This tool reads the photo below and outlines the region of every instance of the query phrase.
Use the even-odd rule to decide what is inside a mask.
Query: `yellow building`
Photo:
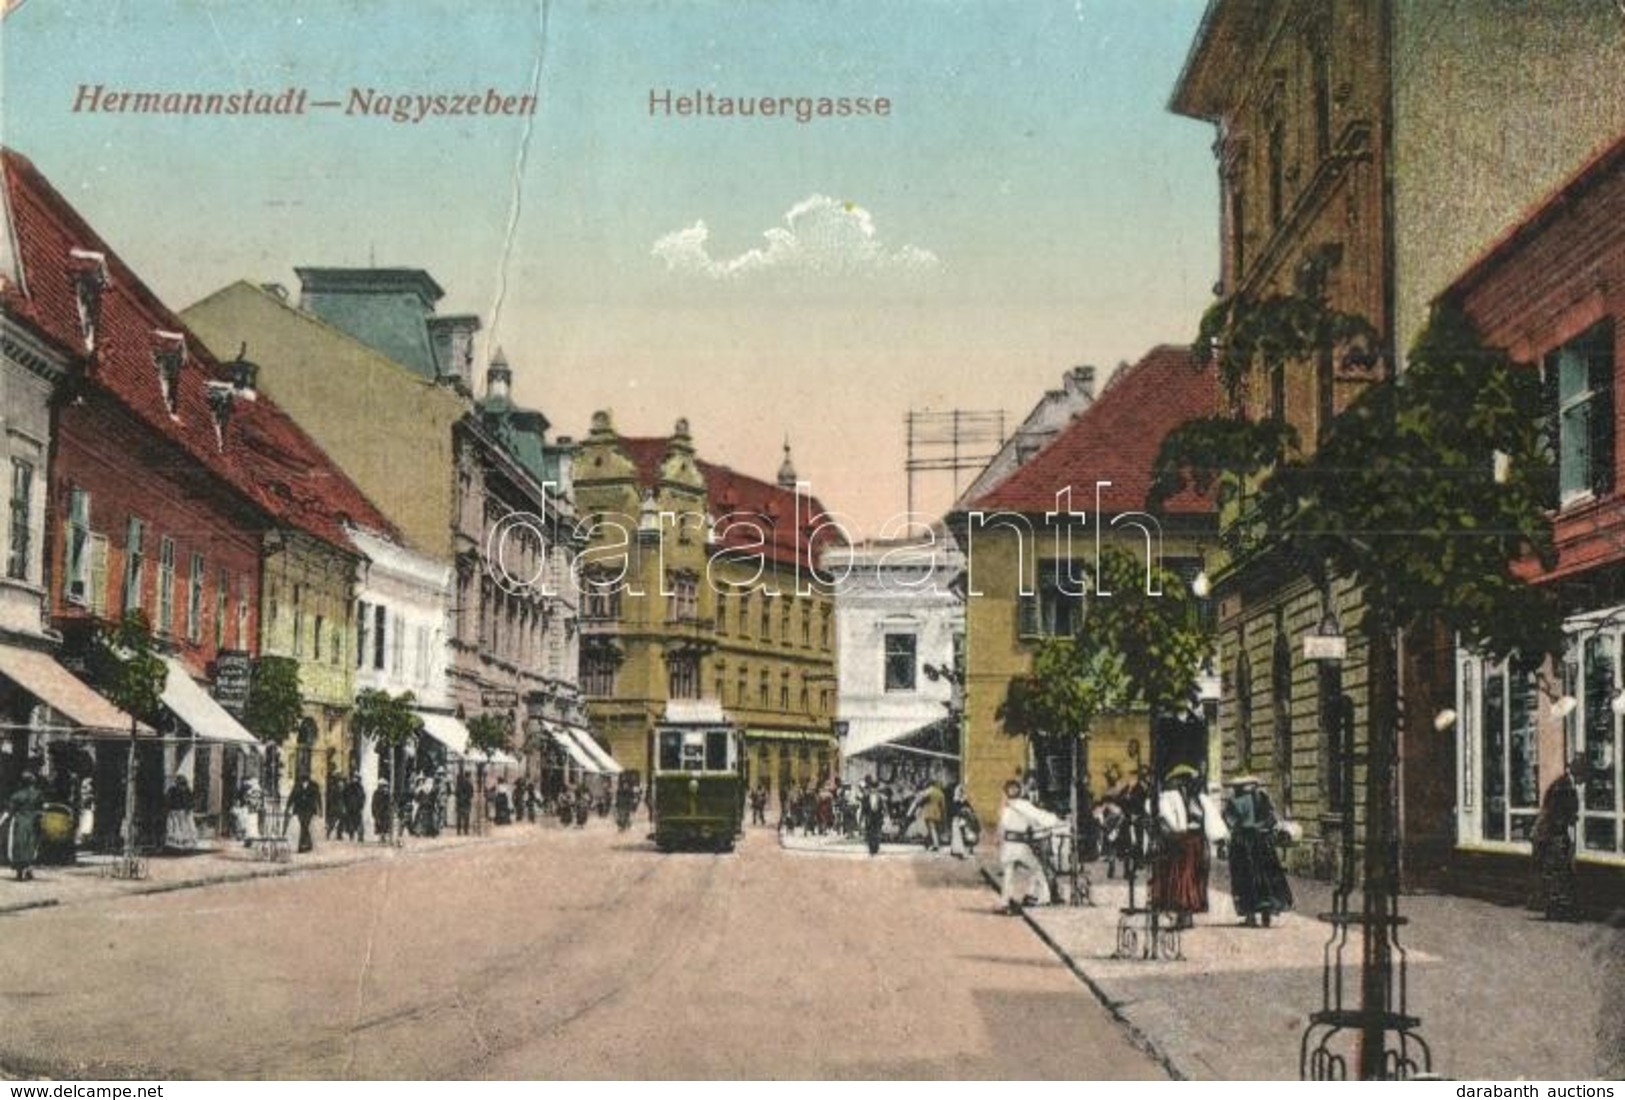
[[[1095,598],[1086,580],[1099,546],[1119,546],[1138,556],[1158,552],[1163,566],[1194,579],[1214,542],[1215,518],[1211,502],[1186,493],[1169,501],[1155,516],[1147,513],[1153,458],[1167,431],[1187,420],[1214,412],[1219,395],[1212,371],[1199,371],[1185,348],[1159,347],[1133,366],[1121,367],[1098,398],[1040,453],[949,519],[966,557],[966,665],[963,773],[969,797],[985,816],[997,812],[1004,782],[1033,770],[1045,775],[1070,775],[1070,761],[1037,761],[1026,739],[1008,734],[998,713],[1013,680],[1031,674],[1034,650],[1043,638],[1073,635]],[[1179,738],[1159,725],[1159,743],[1153,743],[1151,715],[1139,714],[1099,719],[1090,731],[1088,760],[1091,791],[1098,798],[1114,782],[1183,760],[1211,773],[1209,740],[1203,730]]]
[[[605,736],[617,761],[648,774],[651,730],[670,699],[715,699],[747,730],[749,781],[782,790],[836,772],[833,594],[814,569],[818,549],[835,537],[833,528],[819,526],[825,510],[812,496],[798,492],[788,450],[775,483],[765,482],[697,458],[686,420],[679,420],[670,438],[621,437],[606,413],[597,413],[577,458],[574,483],[579,516],[590,532],[589,546],[583,557],[581,683],[596,730]]]

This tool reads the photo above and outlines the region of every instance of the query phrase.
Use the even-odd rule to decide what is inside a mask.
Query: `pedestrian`
[[[322,793],[317,785],[308,775],[298,780],[290,797],[289,810],[298,819],[300,828],[297,849],[301,853],[312,851],[314,847],[310,829],[312,819],[320,812],[322,804]]]
[[[366,802],[366,793],[359,776],[352,774],[345,783],[343,793],[343,821],[341,836],[347,835],[349,839],[359,842],[363,839],[363,820]]]
[[[372,795],[371,808],[375,834],[380,842],[388,842],[391,836],[393,821],[393,800],[388,780],[380,779]]]
[[[860,800],[860,817],[867,847],[871,856],[878,855],[880,849],[886,809],[883,794],[877,786],[873,776],[865,777],[863,790]]]
[[[767,783],[763,781],[751,792],[750,803],[753,825],[765,825],[765,811],[768,799]]]
[[[36,773],[30,769],[22,774],[19,787],[11,794],[7,802],[7,812],[3,820],[6,861],[13,870],[18,881],[34,879],[33,866],[39,857],[40,823],[43,807],[43,795],[39,788]]]
[[[325,837],[332,840],[337,831],[342,839],[343,804],[343,782],[336,774],[329,774],[323,811]]]
[[[584,829],[594,808],[594,799],[591,791],[585,788],[581,788],[576,792],[575,807],[575,826]]]
[[[1208,912],[1208,877],[1209,873],[1207,819],[1215,810],[1196,769],[1188,764],[1180,764],[1171,769],[1165,778],[1164,788],[1158,799],[1158,822],[1161,840],[1161,853],[1154,863],[1150,883],[1151,909],[1176,914],[1176,927],[1189,929],[1194,923],[1194,914]]]
[[[497,783],[494,802],[495,825],[504,826],[510,824],[512,819],[511,804],[511,794],[507,781],[504,777]]]
[[[1013,915],[1021,911],[1015,892],[1018,871],[1026,870],[1031,893],[1024,894],[1026,904],[1048,905],[1052,897],[1050,885],[1037,849],[1062,824],[1059,818],[1024,797],[1022,783],[1012,778],[1004,786],[1004,802],[999,815],[1000,843],[1000,860],[1003,872],[999,913]]]
[[[927,785],[923,793],[920,817],[925,831],[925,840],[927,849],[934,852],[940,851],[941,831],[946,809],[946,797],[940,784],[934,778]]]
[[[1544,919],[1551,921],[1572,921],[1580,916],[1574,869],[1576,842],[1574,834],[1579,818],[1580,806],[1579,787],[1586,784],[1590,776],[1589,760],[1583,755],[1574,754],[1563,771],[1545,790],[1531,834],[1533,863],[1536,876],[1536,888],[1530,907],[1543,913]]]
[[[1246,775],[1230,780],[1232,792],[1222,815],[1229,830],[1230,878],[1235,907],[1245,926],[1254,928],[1261,921],[1264,927],[1270,927],[1274,916],[1292,909],[1293,897],[1276,847],[1278,819],[1270,797],[1256,776]]]
[[[470,831],[474,787],[466,772],[460,772],[455,786],[455,797],[456,831],[457,835],[468,835]]]
[[[191,850],[197,848],[198,836],[193,811],[193,796],[187,777],[182,774],[176,776],[166,791],[165,797],[167,813],[165,836],[165,847],[178,850]]]
[[[954,858],[965,859],[979,839],[980,825],[963,783],[955,783],[950,801],[950,853]]]
[[[435,779],[426,773],[419,776],[414,793],[416,829],[417,835],[431,837],[438,836],[438,799]]]

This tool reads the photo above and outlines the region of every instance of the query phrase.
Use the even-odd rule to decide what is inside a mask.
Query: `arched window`
[[[1277,619],[1272,665],[1271,685],[1273,714],[1273,765],[1274,779],[1279,788],[1283,808],[1291,809],[1292,803],[1292,672],[1291,649],[1283,622]]]
[[[1245,773],[1251,770],[1253,731],[1251,665],[1249,655],[1243,650],[1238,659],[1235,680],[1235,730],[1236,766],[1238,773]]]

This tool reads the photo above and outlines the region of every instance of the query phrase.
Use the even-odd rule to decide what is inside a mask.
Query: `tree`
[[[1531,566],[1548,570],[1555,562],[1551,525],[1552,450],[1538,372],[1484,346],[1467,316],[1448,306],[1436,309],[1403,374],[1376,382],[1330,422],[1313,454],[1302,456],[1257,425],[1236,425],[1228,438],[1209,421],[1194,422],[1169,434],[1155,463],[1158,497],[1222,476],[1234,486],[1256,485],[1248,552],[1284,554],[1325,590],[1332,574],[1357,582],[1364,605],[1360,628],[1368,645],[1371,704],[1368,719],[1362,916],[1368,948],[1362,960],[1360,1077],[1383,1077],[1394,988],[1391,946],[1383,921],[1397,921],[1398,845],[1393,777],[1397,760],[1397,637],[1410,630],[1442,630],[1470,646],[1534,662],[1563,653],[1562,612],[1554,590],[1532,583]],[[1257,361],[1285,363],[1330,353],[1353,331],[1320,301],[1305,299],[1289,309],[1231,301],[1218,320],[1205,319],[1198,354],[1220,348],[1238,383],[1241,367]],[[1341,906],[1352,884],[1353,826],[1347,825]]]
[[[414,709],[415,696],[408,690],[395,697],[382,689],[368,688],[358,692],[351,720],[352,729],[357,736],[367,738],[389,750],[391,777],[400,784],[399,749],[422,731],[422,720]]]
[[[513,719],[510,713],[479,714],[467,721],[470,748],[483,753],[488,760],[498,752],[506,752],[510,747],[513,729]]]
[[[93,674],[110,701],[131,716],[130,738],[127,755],[124,818],[125,837],[119,875],[126,878],[144,877],[144,868],[137,856],[136,789],[137,734],[139,721],[156,723],[162,706],[162,696],[167,683],[168,667],[154,649],[150,625],[143,611],[136,610],[127,613],[111,632],[98,635],[90,655]]]
[[[1023,735],[1053,750],[1081,745],[1082,759],[1074,768],[1075,824],[1081,829],[1088,813],[1087,756],[1088,733],[1097,716],[1141,710],[1154,715],[1179,713],[1197,702],[1199,669],[1211,650],[1211,638],[1184,579],[1154,562],[1151,566],[1117,547],[1103,548],[1091,587],[1106,594],[1090,598],[1078,632],[1072,637],[1046,639],[1036,648],[1031,673],[1012,679],[997,715],[1009,735]]]
[[[243,720],[246,727],[263,741],[272,744],[280,744],[296,729],[302,714],[303,705],[298,662],[291,658],[264,656],[257,660],[250,692],[245,704]]]
[[[1312,455],[1299,454],[1294,433],[1278,423],[1212,418],[1189,422],[1168,435],[1157,458],[1154,501],[1222,480],[1233,499],[1237,486],[1256,481],[1252,499],[1256,552],[1284,551],[1321,579],[1331,573],[1359,582],[1378,631],[1437,627],[1460,635],[1467,644],[1497,653],[1519,652],[1534,658],[1562,653],[1561,612],[1551,591],[1529,581],[1527,564],[1549,568],[1554,562],[1549,512],[1553,462],[1541,409],[1540,375],[1483,346],[1469,320],[1457,311],[1440,308],[1416,344],[1403,375],[1374,384],[1332,421]],[[1299,326],[1307,336],[1271,339],[1274,352],[1304,359],[1316,351],[1309,339],[1336,326]],[[1224,354],[1258,351],[1257,322],[1236,321],[1256,335]]]

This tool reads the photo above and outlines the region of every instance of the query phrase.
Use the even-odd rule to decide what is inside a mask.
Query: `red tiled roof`
[[[1220,409],[1220,390],[1213,369],[1198,370],[1188,348],[1165,345],[1154,348],[1136,364],[1120,369],[1093,404],[1086,408],[1045,448],[988,493],[967,504],[968,510],[1042,513],[1056,509],[1056,492],[1071,486],[1075,510],[1095,510],[1095,487],[1098,480],[1112,483],[1101,490],[1100,509],[1114,513],[1147,509],[1155,455],[1169,431],[1187,420],[1215,414]],[[1201,496],[1187,490],[1167,501],[1159,511],[1163,514],[1200,515],[1216,511],[1211,495]]]
[[[794,566],[799,559],[802,569],[812,569],[824,547],[840,537],[835,527],[818,525],[828,516],[824,507],[815,497],[804,497],[801,503],[803,525],[796,529],[796,499],[794,491],[698,458],[696,464],[706,482],[708,512],[718,520],[733,516],[733,524],[719,524],[722,548],[761,554],[775,563]],[[619,437],[620,450],[634,463],[640,487],[653,487],[670,444],[669,437]],[[765,545],[757,546],[758,531]]]
[[[94,355],[87,372],[87,383],[109,394],[135,419],[191,456],[199,465],[222,479],[275,519],[346,550],[352,548],[341,526],[346,521],[390,537],[399,537],[394,526],[295,423],[262,393],[256,400],[237,399],[220,446],[205,383],[229,380],[229,374],[182,322],[122,261],[26,158],[9,149],[0,149],[7,201],[14,228],[22,285],[0,288],[0,307],[75,359],[86,357],[69,255],[74,248],[104,255],[109,284],[102,292]],[[187,354],[173,416],[166,406],[153,354],[160,343],[154,330],[185,335]]]

